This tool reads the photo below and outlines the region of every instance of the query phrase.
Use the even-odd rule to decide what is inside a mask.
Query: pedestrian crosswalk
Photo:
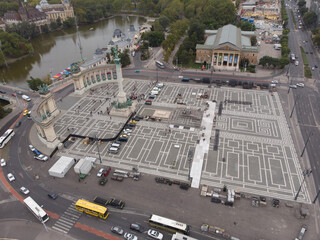
[[[57,221],[53,226],[52,228],[56,230],[65,233],[66,235],[80,217],[82,213],[82,212],[77,211],[75,207],[75,202],[73,202],[68,208],[60,217]]]

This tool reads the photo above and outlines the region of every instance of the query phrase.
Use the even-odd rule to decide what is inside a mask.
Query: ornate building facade
[[[9,11],[4,14],[3,21],[4,23],[9,25],[12,24],[17,24],[23,22],[35,23],[38,27],[42,25],[48,24],[48,21],[45,13],[41,12],[37,9],[31,6],[25,1],[26,2],[19,1],[19,7],[18,12],[14,11]]]
[[[73,18],[74,16],[74,11],[72,6],[69,0],[61,0],[61,4],[50,4],[46,1],[48,0],[41,0],[39,5],[36,6],[37,9],[41,12],[45,13],[46,17],[47,17],[48,21],[55,21],[60,17],[61,20],[64,21],[68,18]]]
[[[233,25],[230,24],[216,30],[205,30],[205,44],[197,44],[196,49],[196,63],[206,63],[211,65],[217,70],[229,70],[238,71],[240,59],[247,59],[250,64],[255,65],[258,63],[258,59],[259,47],[251,45],[251,41],[250,38],[256,34],[250,31],[241,31],[241,29]]]

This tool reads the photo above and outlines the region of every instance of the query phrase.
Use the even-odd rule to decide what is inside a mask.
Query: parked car
[[[103,177],[104,178],[100,178],[99,181],[100,186],[101,185],[105,185],[107,183],[108,179]]]
[[[133,123],[128,123],[127,127],[128,126],[131,127],[135,127],[137,125]]]
[[[297,83],[296,86],[300,87],[304,87],[304,83]]]
[[[138,240],[138,237],[130,233],[125,233],[124,236],[125,239],[130,240]]]
[[[152,101],[150,100],[146,100],[145,103],[145,105],[152,105]]]
[[[16,128],[20,127],[21,123],[21,121],[18,121],[15,125]]]
[[[149,234],[147,235],[155,239],[162,240],[163,238],[163,234],[155,230],[151,229],[149,229],[147,234]]]
[[[101,177],[104,171],[104,168],[102,168],[98,171],[97,176],[97,177]]]
[[[1,167],[2,167],[6,166],[6,162],[5,159],[1,159]]]
[[[12,96],[15,97],[16,97],[16,94],[15,93],[11,93]]]
[[[296,89],[297,87],[297,85],[289,85],[290,88]]]
[[[156,97],[156,95],[151,95],[150,94],[149,99],[155,99]]]
[[[115,226],[113,227],[111,227],[111,231],[114,233],[119,234],[117,235],[122,235],[124,231],[122,228]]]
[[[33,152],[36,156],[41,155],[41,152],[36,149],[34,149]]]
[[[30,193],[30,192],[27,188],[23,187],[21,187],[20,190],[22,193],[26,195]]]
[[[1,95],[2,94],[5,94],[7,92],[3,90],[0,90]]]
[[[24,110],[23,112],[23,116],[26,116],[28,114],[29,110]]]
[[[142,232],[143,230],[140,224],[139,224],[134,223],[130,225],[130,229],[135,231]]]
[[[33,152],[35,150],[37,150],[32,146],[34,145],[29,145],[29,149]]]
[[[300,240],[302,240],[304,236],[306,231],[307,231],[307,225],[303,225],[299,233],[299,235],[297,239]]]
[[[42,155],[44,154],[40,154],[38,155],[33,157],[36,159],[42,161],[47,161],[48,160],[48,156]]]
[[[123,209],[125,205],[125,202],[121,201],[123,200],[118,200],[114,198],[111,198],[107,203],[107,205],[109,205],[113,207],[115,207],[119,209]]]
[[[21,95],[23,94],[22,91],[17,91],[18,94]]]
[[[49,192],[48,197],[54,200],[58,197],[58,195],[54,193],[50,193]]]
[[[123,142],[127,142],[128,140],[128,136],[126,135],[120,135],[120,138],[119,136],[118,141]]]
[[[8,179],[10,182],[15,181],[15,178],[13,174],[12,173],[8,173],[7,175]]]

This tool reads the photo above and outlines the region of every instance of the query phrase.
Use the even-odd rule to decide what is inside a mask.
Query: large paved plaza
[[[225,185],[247,193],[293,200],[302,180],[302,172],[278,95],[271,96],[268,91],[248,90],[233,88],[220,88],[189,84],[175,83],[166,83],[159,96],[154,100],[152,105],[144,105],[144,100],[139,101],[137,113],[141,115],[156,115],[165,116],[161,121],[141,120],[130,135],[128,143],[123,143],[118,154],[108,153],[108,143],[102,143],[99,148],[104,165],[130,170],[134,167],[138,167],[140,172],[187,181],[189,170],[188,155],[190,151],[195,152],[197,145],[202,144],[201,125],[204,111],[207,106],[206,101],[199,96],[205,93],[209,94],[208,101],[216,100],[215,119],[212,129],[207,130],[210,134],[209,150],[204,154],[201,180],[201,184],[218,187]],[[123,126],[127,119],[107,115],[107,110],[110,106],[118,89],[115,83],[96,88],[94,92],[89,91],[82,96],[70,95],[56,105],[63,111],[61,115],[55,123],[55,131],[62,141],[70,133],[87,136],[102,138],[109,138],[115,136]],[[78,158],[85,156],[91,156],[98,157],[97,144],[86,145],[79,139],[67,149],[60,151],[59,155],[71,156]],[[138,95],[143,94],[147,95],[153,87],[149,81],[135,80],[128,80],[123,83],[128,96],[133,92]],[[305,202],[311,202],[304,187],[299,196],[299,200]],[[187,105],[177,104],[179,101]],[[181,98],[177,98],[179,93]]]

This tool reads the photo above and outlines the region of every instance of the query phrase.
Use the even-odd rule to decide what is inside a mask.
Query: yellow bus
[[[75,207],[76,209],[81,212],[84,212],[91,215],[105,219],[108,217],[109,213],[107,208],[100,205],[95,204],[82,199],[80,199],[76,202]]]

